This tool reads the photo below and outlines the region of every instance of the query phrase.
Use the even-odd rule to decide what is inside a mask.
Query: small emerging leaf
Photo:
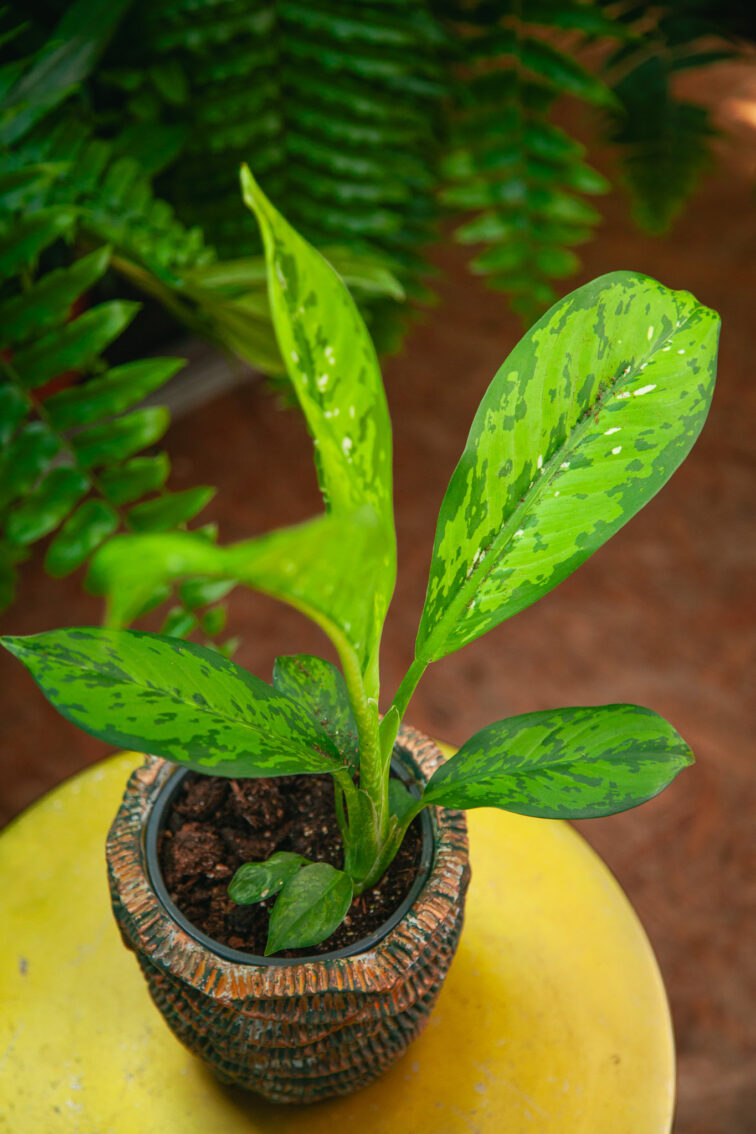
[[[281,851],[275,853],[263,862],[242,864],[236,872],[228,888],[229,895],[236,904],[252,904],[263,900],[279,892],[286,882],[295,875],[308,860],[304,857],[294,853]]]
[[[565,819],[592,818],[627,810],[659,794],[693,758],[688,745],[668,722],[648,708],[624,704],[568,708],[530,713],[499,721],[478,732],[431,777],[422,798],[424,803],[464,809],[492,806],[526,815]]]
[[[330,936],[342,922],[351,904],[353,892],[352,880],[345,873],[326,863],[316,863],[300,869],[283,887],[271,913],[268,939],[265,951],[266,956],[288,948],[304,948],[318,944]]]

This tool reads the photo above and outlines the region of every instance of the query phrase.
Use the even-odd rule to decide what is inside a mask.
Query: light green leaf
[[[121,413],[129,408],[166,383],[184,364],[183,360],[167,358],[151,358],[127,363],[111,369],[103,376],[62,391],[46,400],[45,409],[54,427],[58,429],[67,429],[74,426],[84,426]]]
[[[558,302],[519,343],[494,378],[476,414],[464,453],[450,481],[439,516],[427,595],[416,646],[417,657],[425,663],[453,652],[537,600],[573,571],[626,522],[660,489],[689,452],[705,420],[713,389],[719,318],[687,293],[671,291],[655,281],[634,273],[612,273],[584,286]]]
[[[161,634],[169,637],[184,638],[198,625],[198,619],[194,614],[181,606],[175,606],[169,610],[160,629]]]
[[[308,655],[277,657],[274,664],[273,675],[273,686],[299,703],[331,738],[347,764],[351,768],[357,768],[359,753],[357,730],[343,677],[337,667],[324,659]]]
[[[288,948],[304,948],[320,943],[330,936],[342,922],[351,904],[353,892],[352,880],[344,873],[325,863],[316,863],[302,868],[283,887],[271,913],[268,939],[265,951],[266,956]]]
[[[66,576],[82,565],[93,551],[110,535],[118,528],[119,520],[117,514],[109,504],[102,500],[94,498],[85,501],[69,518],[49,546],[45,559],[45,570],[52,576],[58,578]]]
[[[396,554],[393,521],[391,427],[376,354],[366,328],[347,289],[328,263],[288,225],[264,196],[245,166],[241,172],[244,201],[254,210],[261,228],[267,257],[271,308],[280,350],[315,444],[318,475],[327,510],[335,517],[349,518],[370,508],[377,518],[381,538],[356,550],[336,525],[327,557],[336,564],[347,556],[360,576],[371,575],[372,602],[344,610],[339,589],[330,596],[326,617],[355,648],[364,673],[374,665],[382,625],[395,582]],[[302,590],[308,590],[307,574],[301,580]],[[324,598],[319,579],[317,601]]]
[[[214,651],[179,639],[131,631],[75,628],[21,638],[2,638],[3,644],[25,664],[48,699],[63,716],[106,743],[165,757],[207,774],[237,777],[259,777],[332,771],[340,766],[339,756],[329,737],[290,699]]]
[[[629,705],[566,708],[530,713],[500,721],[478,732],[431,777],[422,798],[425,803],[465,809],[490,805],[526,815],[566,819],[591,818],[627,810],[659,794],[692,759],[689,747],[669,723],[649,709]]]
[[[238,904],[253,904],[263,900],[279,892],[285,883],[297,873],[309,861],[304,857],[291,852],[280,851],[273,854],[264,862],[246,863],[238,868],[228,888],[228,893],[232,900]]]

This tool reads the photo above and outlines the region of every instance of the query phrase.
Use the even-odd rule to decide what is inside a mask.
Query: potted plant
[[[154,999],[179,1037],[221,1076],[279,1101],[304,1101],[352,1091],[370,1081],[401,1053],[426,1020],[459,940],[468,876],[464,808],[491,806],[551,818],[584,818],[622,811],[656,795],[693,757],[673,726],[648,709],[627,704],[551,709],[497,721],[474,735],[445,763],[433,743],[401,725],[412,694],[426,667],[525,608],[567,576],[652,497],[686,456],[705,420],[713,385],[719,319],[691,296],[629,271],[605,275],[560,300],[516,346],[490,384],[442,503],[414,660],[382,717],[379,712],[379,643],[395,577],[390,424],[375,353],[357,310],[333,269],[277,213],[245,169],[242,189],[262,228],[268,266],[270,300],[279,343],[314,442],[326,513],[306,523],[221,548],[205,531],[118,537],[93,561],[91,584],[108,594],[108,626],[4,639],[62,714],[103,741],[152,754],[131,779],[108,840],[108,858],[114,909],[126,944],[136,952]],[[185,601],[239,581],[290,603],[317,622],[334,642],[342,668],[314,657],[278,658],[270,685],[213,651],[187,641],[125,629],[158,583],[180,586]],[[228,916],[218,941],[191,911],[193,878],[207,907]],[[377,898],[412,838],[402,882],[389,886],[389,910]]]

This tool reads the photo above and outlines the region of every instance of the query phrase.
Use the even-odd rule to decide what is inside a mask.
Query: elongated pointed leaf
[[[123,459],[157,441],[167,429],[170,421],[169,412],[163,407],[150,407],[135,410],[113,421],[89,427],[74,435],[71,440],[80,463],[88,467],[95,467],[101,464]]]
[[[0,457],[0,509],[30,490],[62,447],[61,439],[50,431],[45,423],[38,421],[32,421],[23,428],[10,443]]]
[[[296,655],[276,658],[273,671],[273,684],[275,688],[289,696],[303,706],[332,739],[336,747],[350,767],[356,767],[358,762],[358,741],[357,730],[343,677],[338,668],[326,660],[310,655]]]
[[[290,852],[281,851],[275,853],[263,862],[246,863],[238,868],[228,888],[229,895],[236,904],[253,904],[263,900],[279,892],[285,883],[297,873],[308,861],[303,856]]]
[[[167,454],[159,453],[154,456],[133,458],[121,465],[103,470],[99,475],[99,480],[107,497],[117,505],[129,503],[161,488],[165,482],[170,471],[170,463]]]
[[[109,248],[104,247],[77,261],[70,267],[49,272],[30,288],[5,300],[0,306],[0,346],[5,347],[25,342],[31,334],[38,335],[41,329],[66,321],[72,303],[98,280],[104,273],[108,265],[110,254]]]
[[[90,488],[90,480],[76,468],[61,466],[52,469],[44,478],[40,484],[8,518],[7,535],[10,542],[22,545],[32,543],[56,529]]]
[[[55,205],[16,220],[0,229],[0,276],[4,279],[16,274],[35,260],[37,256],[60,237],[70,232],[76,220],[77,212],[73,207]]]
[[[119,520],[117,513],[106,501],[95,498],[85,501],[69,518],[50,544],[45,557],[45,569],[51,576],[59,578],[68,575],[82,565],[92,553],[97,548],[118,528]]]
[[[658,794],[693,759],[689,747],[669,723],[649,709],[629,704],[558,709],[526,714],[497,722],[472,736],[452,758],[433,774],[422,797],[425,802],[453,808],[497,807],[526,815],[567,819],[589,818],[616,813],[633,807]]]
[[[538,599],[573,571],[626,522],[659,490],[690,450],[705,420],[713,389],[719,318],[687,293],[673,292],[647,277],[631,273],[611,273],[581,288],[557,303],[520,342],[498,372],[478,408],[464,453],[450,481],[439,515],[428,589],[416,646],[417,657],[427,662],[453,652]]]
[[[48,699],[63,716],[106,743],[165,757],[206,773],[229,776],[258,777],[331,771],[340,764],[333,742],[293,701],[212,650],[173,638],[139,632],[76,628],[21,638],[4,638],[2,643],[26,665]]]
[[[64,390],[46,400],[45,408],[54,428],[67,429],[76,426],[84,426],[127,410],[167,382],[184,364],[183,360],[167,358],[151,358],[127,363],[109,370],[105,375],[69,389]]]
[[[124,301],[114,300],[99,305],[68,324],[17,352],[13,359],[13,365],[25,387],[32,388],[40,385],[69,369],[77,370],[88,366],[121,332],[132,321],[140,304]]]
[[[9,442],[20,425],[29,416],[31,409],[31,404],[26,395],[14,385],[4,384],[0,386],[0,446],[4,446]]]
[[[315,444],[319,483],[328,509],[336,518],[371,509],[375,514],[383,538],[359,551],[369,559],[365,565],[337,527],[328,557],[335,563],[348,555],[359,574],[371,573],[373,601],[360,610],[342,608],[341,591],[334,591],[329,601],[328,618],[356,648],[365,671],[373,659],[395,580],[396,556],[393,520],[391,427],[376,354],[366,328],[347,289],[328,263],[288,225],[271,205],[245,167],[241,175],[245,202],[254,210],[261,228],[266,251],[271,309],[281,353]],[[306,572],[300,583],[305,590],[308,583]]]
[[[178,493],[167,493],[152,500],[141,503],[130,509],[128,515],[129,525],[135,532],[162,532],[178,526],[191,519],[206,506],[215,493],[215,489],[208,486],[198,486]]]
[[[344,873],[325,863],[316,863],[300,869],[283,887],[271,913],[268,939],[265,951],[266,956],[288,948],[303,948],[317,944],[329,937],[342,922],[351,904],[353,889],[351,879]]]

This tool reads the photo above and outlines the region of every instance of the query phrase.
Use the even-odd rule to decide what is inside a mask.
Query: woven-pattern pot
[[[155,892],[147,870],[144,833],[148,816],[174,768],[164,761],[151,758],[133,774],[108,838],[107,855],[113,909],[125,944],[136,953],[153,999],[178,1039],[213,1068],[220,1080],[254,1090],[273,1102],[303,1103],[349,1093],[370,1083],[398,1058],[425,1025],[456,950],[462,926],[465,894],[470,876],[465,818],[461,812],[432,808],[433,856],[427,879],[409,912],[374,945],[351,956],[329,955],[293,960],[256,958],[251,962],[226,959],[181,927]],[[397,746],[398,756],[424,782],[444,759],[436,746],[413,730],[403,728]]]

